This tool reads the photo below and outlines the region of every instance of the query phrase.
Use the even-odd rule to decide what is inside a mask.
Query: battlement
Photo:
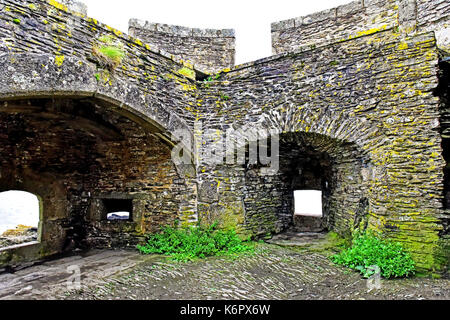
[[[450,44],[450,2],[443,0],[358,0],[350,3],[304,16],[272,23],[271,27],[272,41],[272,50],[274,54],[293,51],[302,47],[313,46],[336,42],[363,35],[394,28],[406,33],[429,31],[435,31],[438,47],[449,52]]]
[[[226,68],[234,67],[235,55],[235,31],[232,29],[204,29],[194,28],[143,21],[132,18],[129,22],[129,34],[134,37],[142,39],[158,49],[162,50],[174,55],[178,59],[186,61],[194,65],[196,69],[210,73],[214,73]]]
[[[395,0],[377,0],[373,1],[363,0],[358,0],[341,6],[314,13],[309,15],[272,23],[271,27],[272,37],[272,49],[274,54],[296,50],[300,46],[308,46],[329,43],[348,38],[359,33],[367,32],[371,30],[374,32],[394,27],[397,23],[397,8]]]

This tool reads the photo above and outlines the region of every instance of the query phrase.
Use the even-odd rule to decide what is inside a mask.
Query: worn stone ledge
[[[22,243],[14,245],[8,246],[9,247],[0,248],[0,253],[6,252],[8,251],[15,250],[26,247],[38,245],[41,243],[37,241],[32,241],[30,242]]]
[[[235,29],[206,29],[186,27],[182,26],[165,24],[161,23],[154,23],[137,19],[129,19],[129,28],[142,29],[149,31],[155,32],[159,32],[179,37],[193,37],[216,38],[235,38]]]
[[[378,33],[385,33],[392,32],[394,28],[389,28],[382,30],[376,30],[372,33],[361,33],[350,36],[346,39],[341,40],[322,44],[312,47],[309,45],[301,46],[289,52],[284,52],[267,57],[259,59],[249,62],[237,65],[229,70],[224,70],[221,72],[232,72],[252,67],[258,65],[264,64],[268,62],[277,60],[286,57],[314,51],[318,51],[323,50],[334,46],[340,43],[355,41],[360,38],[370,37]],[[425,38],[430,38],[434,39],[434,32],[430,31],[425,31],[420,33],[415,36],[421,36]],[[404,40],[409,39],[405,35]]]

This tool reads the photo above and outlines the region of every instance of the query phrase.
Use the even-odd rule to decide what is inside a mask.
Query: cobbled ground
[[[381,288],[369,290],[367,286],[367,280],[362,278],[359,274],[342,267],[334,265],[329,258],[330,253],[317,252],[284,247],[268,244],[259,244],[254,254],[242,254],[236,257],[225,256],[208,258],[186,263],[171,262],[161,258],[140,264],[131,270],[108,278],[105,282],[73,292],[66,292],[59,298],[70,299],[189,299],[195,300],[222,299],[230,300],[255,299],[303,299],[307,300],[328,299],[419,299],[450,299],[450,281],[446,279],[435,279],[415,277],[410,279],[381,280]]]

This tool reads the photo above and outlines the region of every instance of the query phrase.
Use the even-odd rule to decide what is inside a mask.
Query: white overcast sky
[[[115,28],[127,33],[128,29],[128,19],[133,18],[159,23],[165,23],[190,27],[219,29],[226,28],[236,29],[236,64],[251,61],[271,55],[270,24],[273,22],[305,15],[351,2],[351,0],[299,0],[295,1],[281,0],[161,0],[154,1],[140,0],[77,0],[85,3],[88,7],[88,15]]]

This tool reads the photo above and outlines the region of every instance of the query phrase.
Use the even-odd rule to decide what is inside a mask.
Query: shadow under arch
[[[0,54],[0,69],[4,71],[0,75],[0,103],[7,107],[9,100],[26,99],[56,99],[61,98],[74,99],[89,98],[118,113],[155,132],[158,136],[169,144],[182,143],[174,134],[175,130],[182,130],[192,138],[192,130],[184,120],[169,106],[161,105],[158,95],[146,92],[126,79],[115,78],[112,84],[98,82],[95,76],[97,71],[95,65],[71,56],[65,58],[62,65],[55,64],[54,57],[48,54],[15,53],[11,54]]]
[[[370,203],[370,198],[368,194],[370,175],[370,171],[372,167],[371,160],[368,156],[356,143],[338,139],[323,134],[312,132],[283,132],[279,134],[276,130],[272,130],[270,135],[267,130],[259,140],[247,142],[246,147],[246,161],[244,166],[245,178],[245,190],[243,199],[245,210],[245,223],[252,233],[261,236],[265,236],[269,233],[277,233],[288,230],[299,232],[334,231],[348,236],[352,228],[367,222]],[[323,216],[315,219],[294,217],[294,190],[320,190],[322,194]],[[259,161],[255,163],[249,163],[249,149],[252,145],[261,151],[261,145],[268,150],[263,153],[270,158],[274,153],[273,148],[277,148],[278,160],[277,171],[267,170],[270,166]]]
[[[171,149],[175,142],[169,139],[168,131],[122,105],[111,105],[111,100],[95,96],[71,94],[29,96],[25,100],[21,95],[8,99],[4,97],[0,117],[0,134],[6,141],[0,148],[2,159],[0,167],[0,189],[9,190],[14,189],[27,191],[41,196],[43,208],[40,221],[41,243],[10,250],[0,262],[0,264],[39,259],[77,248],[134,246],[146,232],[153,232],[179,218],[180,213],[190,211],[195,216],[195,208],[192,202],[193,183],[187,177],[186,168],[177,168],[171,158]],[[106,199],[116,199],[130,202],[133,207],[133,221],[110,223],[103,218],[103,209]]]

